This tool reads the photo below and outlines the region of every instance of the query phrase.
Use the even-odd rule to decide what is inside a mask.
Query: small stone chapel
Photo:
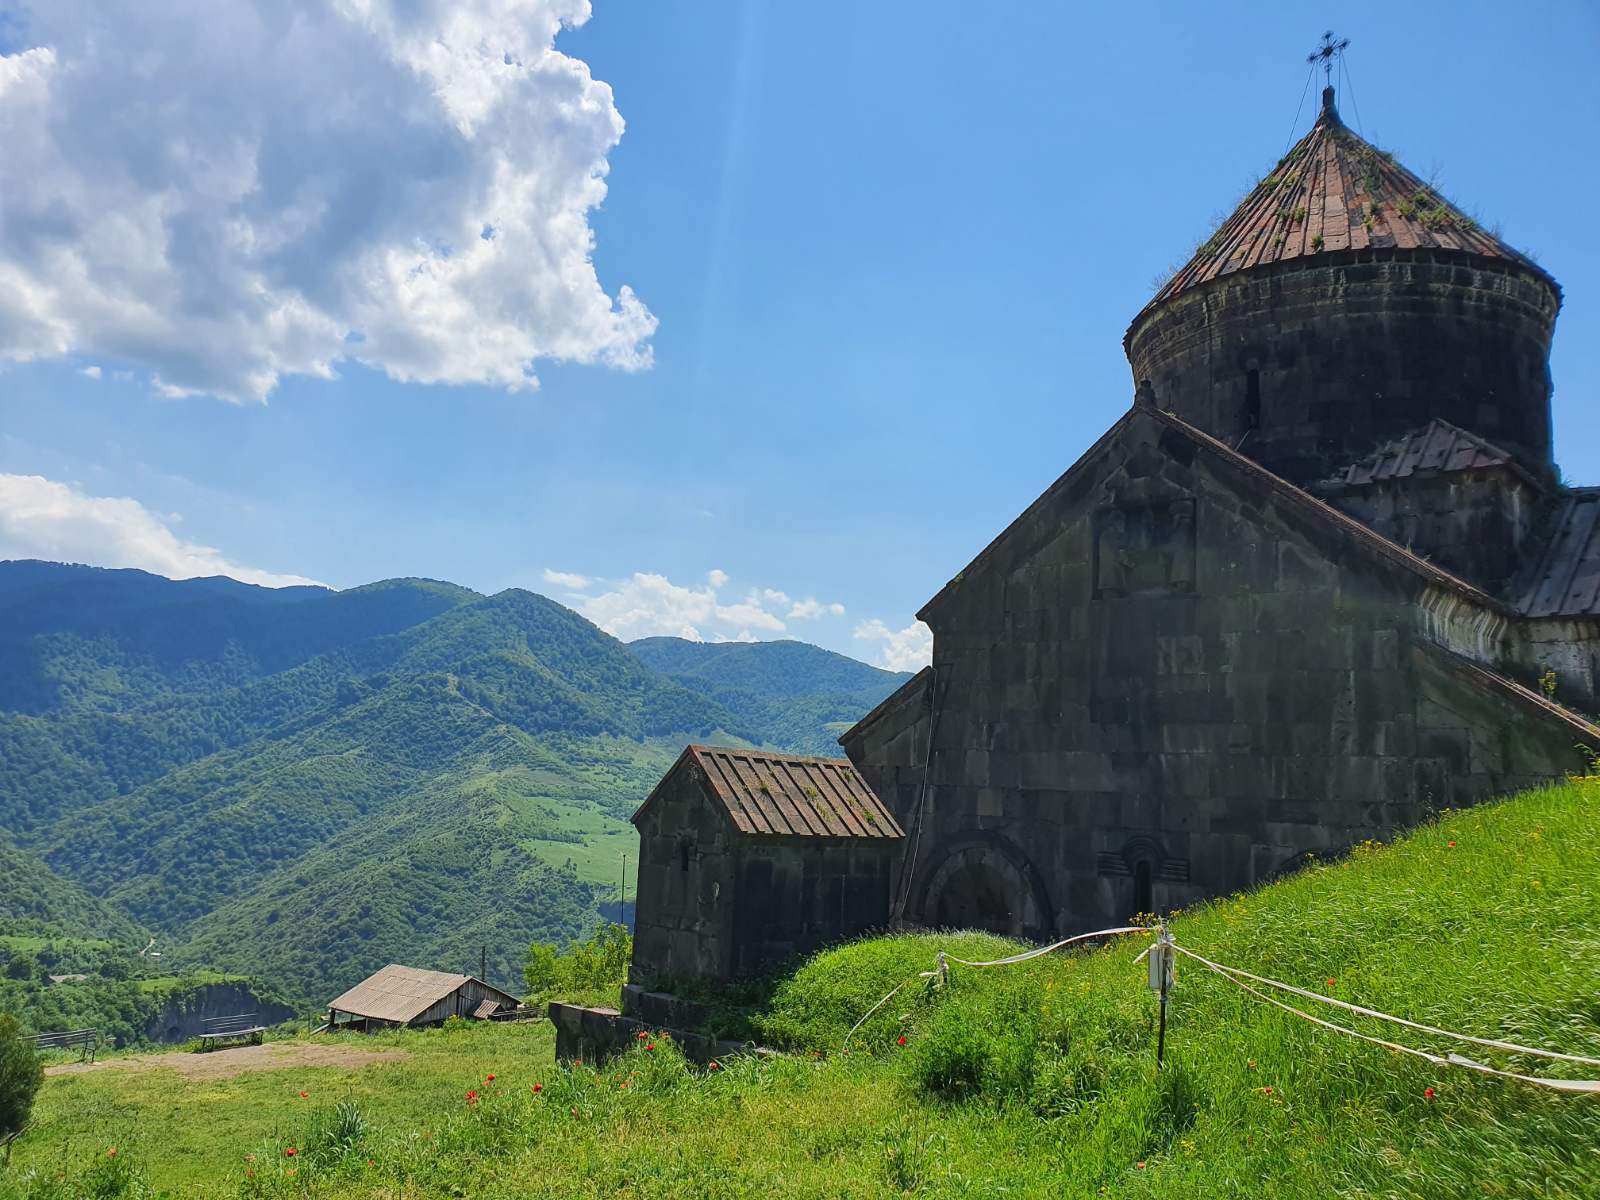
[[[977,927],[1042,941],[1242,889],[1369,839],[1386,839],[1432,812],[1563,776],[1600,748],[1595,712],[1600,649],[1600,489],[1563,486],[1552,455],[1549,349],[1562,291],[1547,271],[1470,220],[1429,185],[1344,125],[1329,87],[1314,125],[1133,319],[1124,341],[1134,380],[1134,403],[1097,442],[920,610],[934,637],[932,663],[840,738],[850,763],[905,836],[881,842],[884,888],[862,890],[861,928],[897,921],[936,927]],[[778,901],[741,888],[739,908]]]

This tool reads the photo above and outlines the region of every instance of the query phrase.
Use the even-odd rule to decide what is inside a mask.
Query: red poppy
[[[1146,1169],[1146,1161],[1139,1161],[1135,1164],[1137,1169]]]
[[[907,1039],[905,1035],[900,1035],[897,1039],[896,1045],[904,1047],[907,1043]]]
[[[1430,1086],[1425,1088],[1424,1093],[1424,1098],[1431,1101],[1435,1096],[1435,1089]]]
[[[1335,978],[1329,977],[1326,982],[1326,986],[1330,989],[1336,987],[1337,982]]]
[[[575,1059],[573,1063],[573,1067],[581,1067],[583,1064],[581,1059]]]
[[[108,1157],[113,1157],[116,1155],[117,1151],[115,1147],[113,1147],[108,1149],[107,1154]]]
[[[304,1091],[299,1091],[299,1098],[308,1098],[308,1092]]]
[[[1457,842],[1452,839],[1447,842],[1448,848],[1456,848]]]
[[[653,1051],[655,1048],[655,1042],[648,1042],[644,1048],[648,1051]]]
[[[295,1157],[297,1154],[297,1149],[293,1146],[286,1148],[285,1153],[286,1157]]]
[[[367,1167],[374,1167],[376,1164],[374,1159],[367,1159]]]
[[[642,1030],[636,1033],[636,1040],[647,1040],[648,1034]]]
[[[624,1080],[619,1083],[619,1089],[625,1089],[628,1085],[628,1081]]]
[[[491,1082],[495,1080],[496,1076],[492,1072],[486,1076],[486,1082]]]
[[[478,1093],[474,1090],[469,1090],[466,1094],[466,1101],[469,1103],[476,1103],[478,1099]]]
[[[709,1069],[714,1071],[716,1070],[720,1070],[720,1065],[717,1061],[713,1060],[709,1064]]]
[[[533,1093],[539,1093],[542,1089],[542,1083],[535,1082],[531,1089]]]

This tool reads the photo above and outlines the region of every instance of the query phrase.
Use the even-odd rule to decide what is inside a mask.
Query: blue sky
[[[1178,263],[1314,117],[1319,75],[1294,122],[1323,11],[1299,6],[597,2],[589,23],[556,36],[555,49],[609,85],[626,130],[612,147],[605,106],[560,72],[490,111],[470,71],[538,60],[547,23],[576,0],[530,0],[524,28],[451,24],[375,30],[217,16],[248,4],[171,5],[172,28],[131,32],[154,54],[219,61],[110,138],[97,114],[141,109],[140,81],[88,70],[117,6],[0,6],[0,137],[37,136],[28,179],[56,179],[29,213],[0,208],[0,291],[15,270],[38,294],[0,317],[0,476],[46,480],[0,490],[0,556],[41,553],[177,572],[214,563],[249,578],[298,575],[343,587],[400,574],[450,579],[481,590],[526,586],[572,603],[625,636],[692,628],[701,636],[793,636],[900,666],[922,653],[912,614],[1111,423],[1132,397],[1120,336],[1164,267]],[[1345,119],[1553,272],[1566,289],[1553,361],[1558,454],[1570,480],[1600,482],[1600,255],[1593,232],[1600,9],[1573,4],[1379,7],[1351,14]],[[270,278],[306,301],[262,317],[239,265],[238,221],[180,222],[155,268],[105,218],[161,202],[182,215],[257,203],[251,238],[290,228]],[[436,230],[468,223],[515,256],[412,296],[413,271],[382,278],[347,246],[423,246],[441,279],[471,255]],[[603,203],[587,213],[594,272],[583,277],[585,187],[596,161],[608,165]],[[483,166],[506,157],[525,166],[519,192]],[[469,43],[495,51],[436,63],[429,47]],[[508,346],[530,349],[537,390],[526,386]],[[430,94],[448,101],[448,123],[416,115]],[[307,201],[331,175],[346,181],[333,202]],[[232,132],[257,129],[253,164]],[[317,77],[317,100],[284,105]],[[472,196],[509,217],[480,220]]]

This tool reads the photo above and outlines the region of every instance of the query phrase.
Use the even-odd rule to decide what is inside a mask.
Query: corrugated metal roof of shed
[[[474,977],[389,964],[329,1003],[330,1009],[372,1019],[404,1023],[413,1019],[434,1004],[451,994]],[[515,999],[491,985],[483,984],[486,988],[508,998],[515,1004]]]
[[[757,837],[804,837],[877,840],[903,837],[903,832],[887,808],[848,759],[829,759],[762,751],[691,745],[663,781],[663,785],[688,763],[697,768],[701,781],[741,834]],[[648,798],[634,820],[650,805]]]

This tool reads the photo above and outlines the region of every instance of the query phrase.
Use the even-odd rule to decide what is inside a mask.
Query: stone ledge
[[[548,1015],[556,1031],[555,1055],[559,1062],[571,1063],[575,1061],[601,1063],[622,1052],[636,1041],[638,1033],[670,1036],[687,1058],[701,1065],[733,1054],[759,1052],[753,1044],[712,1038],[705,1035],[644,1022],[610,1008],[596,1008],[553,1002],[548,1005]]]
[[[627,984],[622,989],[622,1014],[650,1024],[673,1028],[692,1029],[703,1026],[709,1017],[709,1011],[705,1005],[664,992],[646,990],[641,984]]]

